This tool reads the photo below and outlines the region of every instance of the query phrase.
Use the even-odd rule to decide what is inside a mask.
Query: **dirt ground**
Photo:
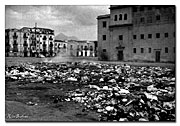
[[[72,83],[55,84],[47,83],[41,84],[43,83],[37,83],[14,81],[6,81],[5,84],[5,101],[6,99],[5,108],[5,117],[6,121],[61,121],[75,121],[80,122],[78,121],[85,122],[98,121],[98,113],[91,111],[92,110],[87,111],[83,111],[83,106],[78,103],[77,103],[70,101],[71,102],[61,100],[61,97],[63,100],[65,96],[66,98],[66,93],[71,90],[81,88],[81,86],[79,85],[75,85]],[[17,65],[24,62],[40,62],[45,60],[49,60],[51,59],[35,58],[23,58],[7,57],[5,63],[8,66]],[[174,64],[152,64],[151,62],[151,65],[158,65],[174,67]],[[54,103],[54,99],[58,98],[57,97],[60,99],[58,103]],[[143,64],[142,63],[138,65],[148,65],[147,63]],[[114,63],[112,62],[105,62],[108,63]],[[136,66],[139,63],[135,63]],[[113,62],[116,63],[117,65],[117,62]]]
[[[77,85],[71,84],[73,83],[58,84],[44,83],[46,84],[38,83],[33,83],[29,82],[27,83],[16,81],[6,81],[5,84],[5,117],[6,121],[69,121],[97,121],[98,114],[92,111],[83,111],[83,105],[82,107],[79,103],[71,102],[61,101],[57,103],[54,103],[54,99],[57,97],[60,99],[65,97],[66,92],[75,89],[80,88],[82,88]],[[37,58],[31,59],[33,58],[7,58],[6,61],[6,65],[10,66],[13,65],[17,65],[24,62],[38,62],[43,60],[44,59]],[[32,104],[27,104],[30,103]]]

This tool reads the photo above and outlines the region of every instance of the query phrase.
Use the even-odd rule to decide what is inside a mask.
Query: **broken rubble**
[[[11,80],[30,82],[34,83],[38,82],[42,83],[49,82],[47,83],[57,84],[72,83],[79,86],[83,86],[78,90],[74,90],[67,93],[67,97],[63,100],[67,102],[72,101],[79,102],[88,109],[93,110],[97,112],[101,115],[99,120],[104,121],[170,121],[175,121],[175,72],[171,69],[167,68],[155,67],[143,67],[124,65],[117,65],[94,63],[81,62],[71,63],[72,62],[66,63],[57,64],[49,63],[41,63],[28,63],[17,66],[6,67],[5,76],[6,74],[6,80],[12,81]],[[26,104],[32,105],[35,104],[30,102]],[[167,118],[164,117],[165,114]]]

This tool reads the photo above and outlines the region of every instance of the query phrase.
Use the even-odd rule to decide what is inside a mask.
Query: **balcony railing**
[[[28,46],[28,43],[26,42],[22,45],[24,46]]]
[[[53,44],[51,42],[49,46],[52,47],[53,47]]]
[[[14,45],[13,46],[13,52],[18,52],[18,47]]]
[[[28,37],[25,33],[23,36],[24,39],[27,39]]]
[[[48,45],[44,44],[41,46],[45,47]]]
[[[47,40],[47,37],[45,36],[44,35],[43,40]]]
[[[53,40],[52,36],[50,36],[49,40]]]
[[[17,39],[19,37],[16,35],[17,34],[13,35],[13,39]]]
[[[14,41],[13,46],[17,46],[19,44],[15,42]]]

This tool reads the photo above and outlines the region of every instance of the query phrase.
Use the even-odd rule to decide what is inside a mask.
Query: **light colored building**
[[[118,5],[111,5],[109,9],[110,9],[110,14],[98,16],[98,56],[100,60],[105,60],[126,61],[144,61],[167,62],[175,62],[175,6],[146,6]]]
[[[54,51],[55,55],[61,54],[62,55],[66,55],[67,51],[67,41],[59,40],[54,40]]]
[[[58,55],[64,56],[77,57],[94,57],[96,56],[97,48],[97,41],[88,41],[72,40],[56,40],[54,41],[55,47],[54,45],[55,54]]]
[[[68,47],[69,53],[70,56],[85,57],[94,57],[95,55],[95,45],[93,41],[72,41],[74,40],[70,41],[69,39],[68,43]]]
[[[26,57],[29,56],[34,57],[40,55],[38,54],[42,54],[45,56],[53,56],[54,54],[54,30],[43,28],[33,27],[35,28],[24,27],[20,29],[7,29],[5,30],[6,56],[22,56]]]

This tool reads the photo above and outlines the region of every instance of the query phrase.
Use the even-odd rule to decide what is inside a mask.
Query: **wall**
[[[108,60],[110,58],[109,55],[110,57],[110,53],[109,46],[110,48],[110,43],[109,36],[110,38],[109,34],[110,36],[109,27],[109,20],[110,22],[109,18],[105,18],[101,19],[98,19],[98,56],[101,61],[102,59],[101,54],[103,53],[108,56]],[[107,23],[107,25],[104,29],[103,25],[103,22],[106,21]],[[103,35],[106,35],[106,40],[103,40]],[[103,49],[106,49],[106,52],[103,52]]]

